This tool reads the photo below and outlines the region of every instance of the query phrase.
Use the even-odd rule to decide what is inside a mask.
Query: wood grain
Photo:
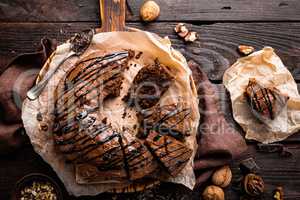
[[[176,23],[156,23],[145,25],[138,23],[129,23],[128,26],[139,28],[143,30],[152,31],[162,36],[169,36],[175,48],[179,49],[186,57],[192,58],[201,65],[204,71],[208,73],[210,80],[220,83],[224,72],[228,67],[236,61],[240,56],[236,49],[239,44],[245,44],[253,46],[258,50],[266,46],[272,46],[291,72],[296,80],[300,82],[300,23],[218,23],[210,25],[197,25],[187,24],[189,29],[196,31],[200,34],[200,39],[194,43],[188,44],[185,43],[175,35],[173,29]],[[11,56],[20,53],[33,51],[34,47],[38,45],[41,38],[44,37],[55,38],[61,43],[70,37],[75,33],[88,28],[95,27],[99,27],[97,23],[89,23],[0,23],[0,56]]]
[[[248,157],[250,156],[254,157],[261,170],[260,172],[266,184],[266,199],[271,199],[271,195],[274,188],[280,185],[284,187],[285,197],[286,200],[295,200],[300,199],[300,174],[299,170],[300,160],[300,149],[299,145],[291,144],[285,145],[293,154],[293,158],[284,159],[280,157],[275,153],[260,153],[256,151],[256,147],[253,143],[249,145],[249,150],[244,157]],[[10,156],[1,157],[0,162],[0,199],[9,199],[9,193],[12,192],[15,182],[29,173],[43,173],[52,177],[63,187],[61,183],[49,165],[44,162],[33,150],[31,146],[27,146],[14,154],[8,155]],[[88,197],[76,198],[66,195],[65,191],[64,189],[65,199],[69,200],[79,199],[83,200],[84,199],[92,200],[97,199],[112,199],[113,197],[121,200],[138,199],[143,199],[143,194],[139,193],[138,194],[114,195],[103,194],[96,197]],[[164,185],[154,190],[158,195],[155,199],[159,198],[158,194],[165,196],[170,195],[170,191],[181,190],[181,186],[170,184]],[[175,197],[171,195],[170,199],[191,199],[191,195],[195,197],[194,199],[199,199],[200,194],[198,193],[193,194],[187,190],[186,190],[184,195]],[[239,179],[241,174],[238,168],[238,160],[232,164],[233,174],[233,183]],[[234,200],[238,200],[238,193],[231,188],[226,190],[226,199]],[[152,191],[146,191],[145,194],[149,193]]]
[[[175,0],[156,0],[161,8],[161,14],[158,21],[193,21],[197,22],[202,21],[300,21],[300,5],[297,0],[238,0],[240,1],[232,0],[221,1],[217,0],[187,0],[183,1]],[[58,1],[24,0],[2,0],[0,4],[0,21],[4,22],[88,22],[99,22],[99,4],[98,0],[76,0]],[[129,11],[126,17],[128,21],[139,21],[139,8],[144,0],[128,0]]]
[[[99,0],[100,4],[101,22],[101,27],[98,32],[103,32],[120,31],[124,31],[125,29],[125,17],[126,7],[125,9],[126,4],[126,0]]]

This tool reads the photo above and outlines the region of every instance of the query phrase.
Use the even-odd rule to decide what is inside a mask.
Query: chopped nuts
[[[283,200],[283,188],[281,187],[277,187],[274,192],[274,194],[273,198],[276,200]]]
[[[194,42],[198,37],[198,36],[197,32],[191,31],[188,30],[184,23],[178,23],[175,27],[174,29],[178,36],[182,38],[187,42]]]
[[[185,37],[184,40],[187,42],[193,42],[198,38],[198,34],[196,32],[192,31],[193,32],[189,32]]]
[[[225,198],[224,192],[223,189],[217,186],[212,185],[207,187],[206,187],[202,195],[202,196],[204,200],[224,200]]]
[[[31,200],[35,199],[42,200],[57,200],[57,195],[56,195],[54,187],[49,183],[46,182],[46,183],[33,182],[31,185],[26,187],[21,190],[20,195],[20,199],[23,200]]]
[[[223,166],[223,167],[215,171],[212,177],[212,181],[213,183],[214,184],[221,187],[225,188],[226,187],[230,184],[232,177],[232,173],[229,166]]]
[[[143,21],[148,22],[153,21],[159,16],[160,12],[160,8],[158,4],[154,1],[150,0],[148,1],[147,1],[141,6],[140,11],[140,15]]]
[[[264,191],[264,183],[263,179],[259,176],[255,174],[249,173],[251,174],[246,175],[243,181],[243,186],[246,193],[251,196],[260,196]]]
[[[249,55],[250,54],[254,51],[254,47],[245,45],[239,45],[238,48],[239,52],[245,55]]]

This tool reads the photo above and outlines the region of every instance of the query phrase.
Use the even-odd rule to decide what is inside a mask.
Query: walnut
[[[189,32],[189,31],[185,25],[184,23],[178,23],[174,29],[177,34],[182,38],[184,38]]]
[[[195,42],[193,41],[197,40],[198,36],[197,32],[192,31],[188,33],[184,38],[185,41],[188,42]]]
[[[202,196],[204,200],[224,200],[225,198],[224,192],[223,189],[217,186],[212,185],[207,187],[206,187],[202,195]]]
[[[143,21],[148,22],[153,21],[159,16],[160,12],[160,8],[158,4],[154,1],[148,0],[150,1],[147,1],[141,6],[140,11],[140,15]]]
[[[274,192],[274,194],[273,198],[276,200],[283,200],[283,188],[281,187],[277,187]]]
[[[253,196],[260,196],[264,191],[264,183],[263,179],[259,176],[255,174],[251,173],[247,175],[246,175],[243,180],[243,184],[244,190],[248,195]]]
[[[230,184],[232,177],[232,173],[229,166],[224,166],[214,172],[213,177],[212,175],[212,180],[213,184],[214,184],[221,187],[225,188],[226,187]]]
[[[249,55],[250,54],[254,51],[254,47],[245,45],[239,45],[238,48],[239,52],[245,55]]]

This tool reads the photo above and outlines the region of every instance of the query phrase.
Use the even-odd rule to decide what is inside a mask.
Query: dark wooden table
[[[193,60],[202,66],[212,82],[217,85],[222,102],[222,108],[229,122],[238,128],[234,122],[230,110],[230,102],[222,84],[222,76],[224,72],[239,56],[236,49],[239,44],[247,44],[259,49],[265,46],[272,46],[292,73],[296,81],[300,84],[300,0],[228,0],[224,1],[216,0],[157,0],[161,8],[161,16],[156,22],[145,25],[141,23],[139,17],[139,7],[143,1],[128,0],[127,19],[127,25],[156,33],[162,36],[169,36],[175,48],[179,49],[187,58]],[[53,0],[0,0],[0,65],[4,65],[11,58],[20,53],[33,51],[42,37],[56,38],[61,43],[77,32],[92,27],[99,27],[99,9],[98,0],[65,0],[61,1]],[[267,199],[272,199],[270,194],[275,187],[280,185],[284,187],[285,199],[295,200],[300,198],[300,134],[296,134],[282,142],[294,155],[290,158],[282,158],[276,153],[269,154],[257,152],[255,142],[248,142],[250,151],[249,152],[256,160],[261,169],[262,174],[267,186]],[[55,173],[51,169],[33,150],[31,146],[27,145],[22,149],[14,153],[0,158],[0,200],[8,199],[16,181],[23,176],[32,172],[40,172],[55,177]],[[199,194],[188,194],[183,187],[163,184],[149,195],[153,199],[162,199],[163,196],[175,199],[191,199],[193,195],[195,199],[200,199]],[[200,40],[187,45],[174,34],[173,29],[177,22],[186,22],[188,27],[200,34]],[[239,199],[237,193],[231,187],[226,190],[226,199]],[[133,195],[119,196],[119,199],[142,199],[146,196],[140,194],[137,198]],[[236,162],[232,166],[235,180],[239,177],[239,173]],[[103,194],[96,199],[112,199],[111,195]],[[187,193],[182,196],[173,194],[167,191],[174,191],[174,187],[178,188],[176,193]],[[74,199],[72,196],[65,199]]]

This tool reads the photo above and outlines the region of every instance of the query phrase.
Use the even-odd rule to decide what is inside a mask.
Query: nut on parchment
[[[265,188],[263,179],[259,176],[255,174],[251,173],[247,175],[246,175],[243,180],[243,188],[246,193],[251,196],[259,196],[263,193]]]
[[[282,187],[277,187],[274,192],[273,198],[276,200],[283,200],[283,194],[284,196],[283,189]]]
[[[254,53],[254,47],[245,45],[239,45],[238,48],[239,52],[245,55],[248,55],[252,53],[253,51]]]
[[[206,200],[224,200],[225,198],[225,197],[223,189],[217,186],[211,185],[212,186],[207,186],[204,191],[202,195],[203,199]]]
[[[160,12],[160,8],[158,4],[154,1],[150,0],[148,1],[147,1],[141,6],[140,11],[140,15],[143,21],[148,22],[153,21],[159,16]]]
[[[230,183],[232,178],[232,173],[230,167],[227,165],[226,165],[215,171],[212,177],[212,183],[215,185],[219,186],[223,188],[227,187]]]

